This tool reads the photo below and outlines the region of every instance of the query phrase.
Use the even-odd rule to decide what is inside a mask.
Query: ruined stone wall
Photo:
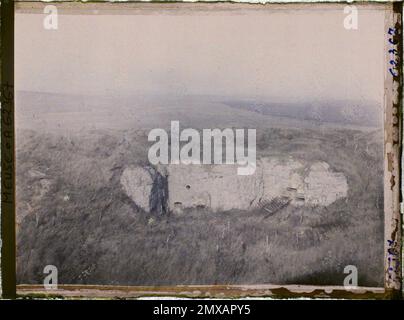
[[[347,180],[343,173],[332,171],[329,165],[325,162],[320,161],[309,164],[292,158],[283,159],[275,158],[262,158],[257,163],[257,168],[254,174],[245,176],[237,175],[237,167],[230,165],[169,165],[156,168],[146,167],[129,167],[124,170],[121,179],[122,188],[137,206],[148,212],[156,212],[160,214],[168,212],[179,213],[188,208],[204,208],[214,212],[234,210],[252,210],[257,207],[262,207],[278,199],[284,204],[317,206],[327,206],[339,199],[347,196],[348,188]]]

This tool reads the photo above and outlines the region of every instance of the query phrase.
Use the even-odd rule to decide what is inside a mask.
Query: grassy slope
[[[291,156],[311,162],[320,160],[328,162],[333,170],[343,172],[348,179],[349,191],[347,200],[339,200],[326,208],[296,208],[290,206],[265,219],[262,212],[227,212],[216,214],[203,211],[191,211],[182,217],[169,216],[158,218],[138,210],[124,193],[119,185],[119,176],[126,165],[147,163],[146,137],[129,130],[123,132],[101,130],[87,133],[81,137],[52,134],[42,134],[28,129],[18,133],[17,173],[19,226],[18,231],[18,283],[41,283],[43,278],[42,270],[45,265],[54,264],[59,268],[59,283],[115,284],[130,285],[219,284],[232,283],[248,284],[269,283],[342,284],[344,265],[352,264],[359,268],[359,285],[381,285],[383,273],[383,180],[381,132],[367,134],[352,130],[268,129],[258,133],[258,156]],[[44,179],[48,189],[43,192]],[[32,174],[33,169],[43,174]]]

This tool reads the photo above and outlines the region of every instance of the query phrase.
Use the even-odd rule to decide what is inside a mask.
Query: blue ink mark
[[[392,68],[389,68],[389,72],[395,77],[399,75],[393,72]]]

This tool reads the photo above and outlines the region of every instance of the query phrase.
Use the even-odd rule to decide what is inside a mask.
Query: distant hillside
[[[181,126],[196,128],[233,127],[266,128],[311,128],[318,125],[337,128],[348,127],[360,130],[379,129],[383,128],[382,117],[382,108],[373,102],[337,101],[312,103],[308,102],[270,102],[269,98],[253,99],[206,95],[186,95],[170,96],[154,94],[126,96],[108,95],[99,96],[36,92],[17,91],[16,98],[16,115],[17,125],[19,129],[52,130],[61,130],[77,131],[83,129],[138,129],[147,130],[158,127],[169,127],[171,119],[181,121]]]
[[[382,127],[383,123],[383,119],[382,106],[374,102],[360,101],[339,101],[309,102],[294,103],[282,102],[267,102],[252,100],[231,100],[222,102],[231,107],[246,110],[253,111],[261,114],[282,117],[287,117],[302,120],[319,121],[323,122],[338,123],[346,125],[353,125],[375,127]]]

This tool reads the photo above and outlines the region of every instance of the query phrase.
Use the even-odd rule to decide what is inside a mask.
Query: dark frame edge
[[[15,195],[15,155],[14,100],[14,0],[1,0],[1,39],[0,43],[1,49],[0,57],[1,67],[1,193],[1,237],[2,241],[1,252],[1,272],[2,298],[13,299],[17,298],[16,273],[16,250]],[[393,11],[400,16],[400,20],[396,25],[400,31],[399,45],[400,63],[399,77],[394,79],[398,87],[398,102],[393,106],[398,112],[399,119],[398,124],[394,126],[397,130],[394,142],[398,158],[398,167],[401,171],[400,163],[402,152],[402,124],[403,70],[402,61],[403,53],[402,25],[403,4],[401,0],[393,3]],[[386,285],[384,293],[368,294],[363,295],[353,294],[357,298],[403,299],[402,284],[402,271],[400,267],[399,279],[401,288]],[[285,298],[298,297],[330,297],[347,298],[351,296],[336,292],[324,295],[321,291],[307,294],[296,293],[282,288],[273,290],[272,296]],[[402,254],[403,244],[401,236],[403,227],[401,214],[396,212],[397,227],[394,231],[395,239],[401,240],[398,243],[401,254],[400,261],[402,261]],[[141,293],[140,296],[160,296],[151,290],[151,292]],[[401,192],[401,184],[400,173],[395,178]],[[182,294],[175,290],[168,295],[178,297]],[[19,288],[19,295],[22,297],[28,294]],[[32,287],[33,291],[41,292],[40,287]],[[400,197],[398,204],[402,201],[402,196],[396,195]],[[86,289],[85,285],[80,289]],[[150,1],[154,3],[159,1]]]
[[[2,241],[1,252],[1,272],[2,298],[9,299],[16,299],[16,241],[15,237],[16,233],[15,226],[15,151],[14,118],[14,0],[1,0],[1,21],[0,26],[1,30],[0,47],[1,51],[0,55],[1,71],[1,174],[1,237]]]
[[[403,1],[392,2],[392,11],[391,15],[387,14],[386,27],[387,36],[391,35],[390,31],[390,27],[396,31],[389,40],[389,43],[385,49],[386,59],[391,65],[393,60],[389,47],[392,44],[396,46],[397,52],[396,56],[397,62],[396,66],[397,74],[391,77],[386,66],[385,89],[385,103],[384,107],[385,117],[385,166],[385,190],[392,195],[386,198],[385,192],[385,201],[387,201],[385,208],[385,252],[385,281],[384,285],[386,292],[390,299],[403,299],[402,273],[403,243],[403,228],[401,210],[401,204],[403,200],[401,171],[403,126],[402,127],[403,115],[403,106],[402,102],[403,94]],[[398,258],[395,269],[391,264],[391,259],[395,260]],[[388,212],[390,208],[393,212]]]
[[[401,267],[399,270],[400,288],[391,292],[391,298],[403,300],[404,298],[403,274],[404,270],[403,266],[404,248],[404,239],[403,241],[404,227],[403,216],[401,210],[401,205],[403,202],[404,193],[403,192],[403,173],[402,169],[403,159],[403,145],[402,147],[403,139],[403,97],[404,91],[403,83],[404,55],[403,51],[404,45],[404,23],[403,25],[404,19],[403,15],[404,13],[404,9],[403,0],[393,3],[393,12],[397,13],[400,17],[398,23],[399,30],[400,30],[398,42],[399,62],[399,79],[397,97],[397,106],[396,104],[398,121],[397,125],[398,129],[398,165],[399,171],[398,180],[399,192],[398,196],[399,200],[399,227],[401,225],[399,247],[399,260]]]

